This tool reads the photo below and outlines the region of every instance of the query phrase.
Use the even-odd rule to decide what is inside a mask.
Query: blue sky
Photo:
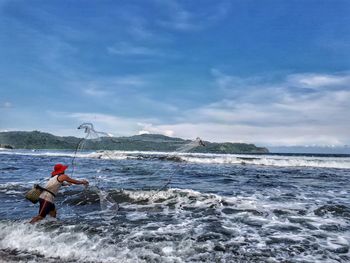
[[[39,130],[61,135],[81,135],[75,128],[81,123],[87,121],[94,123],[96,128],[117,135],[130,135],[147,132],[190,138],[200,136],[205,140],[220,141],[249,142],[261,145],[336,145],[350,144],[350,1],[328,0],[285,1],[271,0],[253,1],[249,0],[215,1],[208,0],[194,1],[167,0],[123,1],[33,1],[0,0],[0,130]]]

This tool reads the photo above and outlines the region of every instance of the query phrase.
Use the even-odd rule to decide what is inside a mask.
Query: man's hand
[[[86,180],[81,180],[82,184],[86,185],[87,187],[89,184],[90,183]]]
[[[60,177],[60,178],[63,182],[67,182],[71,184],[78,184],[76,185],[82,184],[87,186],[90,183],[86,180],[78,180],[70,178],[68,175],[65,174]]]

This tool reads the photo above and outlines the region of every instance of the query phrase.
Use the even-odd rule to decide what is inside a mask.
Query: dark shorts
[[[39,211],[39,215],[42,217],[46,217],[46,215],[50,213],[50,212],[55,210],[55,206],[54,204],[50,202],[40,198],[39,200],[40,204]]]

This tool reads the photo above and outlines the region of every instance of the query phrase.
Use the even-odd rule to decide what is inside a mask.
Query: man
[[[46,217],[47,213],[48,214],[53,217],[56,217],[57,212],[55,207],[54,200],[55,197],[58,192],[59,188],[63,185],[80,184],[87,185],[90,183],[86,180],[76,180],[71,178],[65,174],[65,170],[69,167],[62,164],[57,164],[54,166],[54,170],[51,174],[51,177],[47,183],[43,191],[40,195],[39,200],[40,203],[39,214],[32,219],[29,223],[34,223],[39,221]]]

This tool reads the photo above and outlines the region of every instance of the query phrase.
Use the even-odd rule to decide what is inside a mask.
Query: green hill
[[[191,142],[192,141],[175,138],[157,134],[145,134],[126,137],[119,137],[113,138],[107,137],[103,137],[99,140],[91,140],[85,141],[84,149],[95,150],[105,150],[144,151],[173,151]],[[9,146],[16,149],[75,149],[82,138],[71,137],[73,136],[63,137],[37,131],[28,132],[22,131],[13,131],[11,132],[0,132],[0,144]],[[263,147],[257,147],[253,144],[235,143],[217,143],[205,142],[206,147],[198,147],[191,149],[191,152],[212,153],[268,153],[267,149]]]

